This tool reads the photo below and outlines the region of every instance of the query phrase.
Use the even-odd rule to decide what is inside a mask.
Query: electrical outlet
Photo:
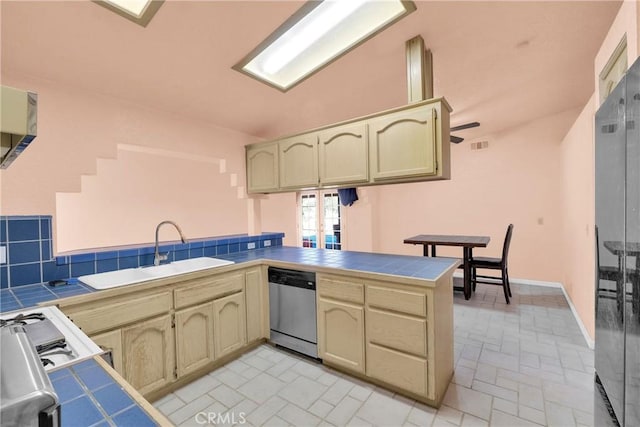
[[[0,246],[0,264],[6,264],[6,246]]]
[[[248,245],[248,249],[255,249],[256,245],[255,242],[249,242]]]
[[[265,240],[264,243],[264,247],[270,247],[271,245],[271,241],[269,240]]]

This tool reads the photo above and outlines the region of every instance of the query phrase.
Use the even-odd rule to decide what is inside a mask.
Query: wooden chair
[[[613,266],[604,266],[600,264],[599,247],[599,233],[597,225],[595,231],[596,258],[597,273],[595,295],[595,310],[598,311],[598,306],[599,298],[612,299],[616,299],[618,316],[622,316],[623,292],[624,286],[621,272],[619,267]],[[600,286],[600,280],[612,281],[616,283],[615,289],[605,288]]]
[[[501,285],[502,286],[507,304],[510,304],[509,297],[513,295],[511,293],[508,274],[507,262],[510,243],[512,235],[513,224],[509,224],[503,245],[502,255],[501,258],[481,257],[472,257],[470,263],[472,275],[471,276],[472,289],[475,291],[476,285],[478,283]],[[484,269],[501,270],[501,277],[479,275],[475,273],[478,268]],[[477,280],[480,279],[491,279],[491,281],[485,280]]]
[[[632,305],[632,313],[636,314],[640,312],[640,270],[626,268],[626,277],[623,277],[621,265],[613,266],[601,265],[599,253],[599,233],[597,225],[595,231],[596,255],[597,277],[595,291],[595,310],[598,311],[599,299],[616,299],[616,304],[618,317],[622,319],[623,313],[623,304],[630,301]],[[608,288],[600,285],[600,280],[610,281],[615,282],[615,289]],[[627,282],[631,284],[632,290],[627,292],[626,287]],[[638,320],[640,323],[640,315]]]

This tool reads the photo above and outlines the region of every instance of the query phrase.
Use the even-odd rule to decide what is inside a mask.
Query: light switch
[[[0,264],[6,264],[6,246],[0,246]]]

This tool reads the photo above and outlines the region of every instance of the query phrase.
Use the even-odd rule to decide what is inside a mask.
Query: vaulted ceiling
[[[145,29],[90,1],[0,1],[2,76],[29,75],[179,113],[266,139],[407,104],[405,41],[420,34],[434,55],[434,95],[445,97],[453,108],[452,125],[478,120],[482,128],[465,131],[464,137],[473,138],[583,105],[594,90],[593,59],[620,6],[619,1],[546,1],[534,2],[512,1],[416,1],[418,10],[286,93],[282,93],[230,69],[304,3],[295,1],[166,1]]]

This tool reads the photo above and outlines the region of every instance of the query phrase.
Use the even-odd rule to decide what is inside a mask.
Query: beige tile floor
[[[505,305],[501,287],[479,285],[471,300],[465,301],[459,292],[454,297],[455,355],[455,374],[441,407],[437,410],[271,346],[263,345],[154,403],[174,424],[182,426],[225,425],[270,426],[504,426],[593,426],[593,353],[587,346],[560,289],[512,284],[513,304]]]

